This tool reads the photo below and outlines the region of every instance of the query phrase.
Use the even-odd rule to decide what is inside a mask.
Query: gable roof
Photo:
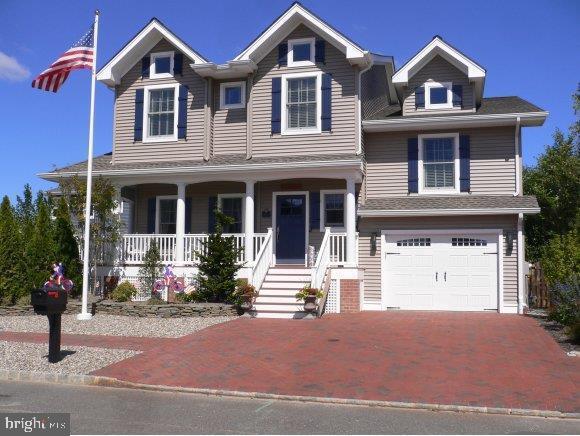
[[[254,39],[239,55],[234,58],[234,61],[249,61],[258,62],[275,47],[279,44],[282,39],[300,24],[304,24],[317,33],[345,54],[346,58],[353,64],[364,64],[368,63],[368,52],[362,48],[298,2],[295,2],[267,28]]]
[[[476,103],[479,104],[483,94],[483,86],[487,70],[473,60],[445,41],[437,34],[433,39],[414,56],[401,67],[393,76],[393,82],[398,88],[407,85],[410,79],[430,61],[436,56],[440,56],[465,74],[471,82],[475,83],[475,89]]]
[[[109,86],[113,86],[119,83],[121,77],[161,40],[166,39],[196,64],[201,64],[209,62],[208,61],[165,26],[161,21],[156,18],[152,18],[148,24],[143,28],[128,42],[101,68],[97,74],[97,79]]]

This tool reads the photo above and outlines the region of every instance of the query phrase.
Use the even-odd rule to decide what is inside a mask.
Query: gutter
[[[404,210],[359,210],[358,215],[362,217],[396,217],[419,216],[437,216],[460,215],[499,215],[522,214],[535,214],[540,213],[540,207],[534,207],[532,208],[505,208],[483,209],[426,209]]]

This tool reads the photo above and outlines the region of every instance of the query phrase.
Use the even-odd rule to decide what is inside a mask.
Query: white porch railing
[[[310,284],[312,288],[321,289],[326,272],[331,262],[331,242],[330,244],[331,235],[330,228],[326,228],[325,232],[318,254],[315,265],[312,271],[311,280],[311,284]]]
[[[331,230],[329,237],[330,248],[329,252],[330,260],[331,265],[343,265],[347,263],[347,236],[345,232],[334,232]],[[358,259],[358,232],[356,238],[356,254],[355,258]]]
[[[157,245],[162,262],[171,262],[175,260],[176,235],[156,234],[127,234],[122,236],[122,245],[124,262],[128,264],[135,264],[142,263],[146,254],[154,240]]]
[[[260,249],[257,255],[256,255],[251,277],[251,284],[256,288],[254,289],[259,290],[264,280],[271,265],[273,256],[272,229],[269,227],[267,233],[261,242]]]
[[[185,252],[184,257],[185,262],[194,263],[199,261],[199,256],[196,254],[204,249],[204,244],[209,238],[209,234],[185,234],[184,248]],[[228,234],[224,233],[223,237],[234,237],[235,246],[237,249],[244,248],[245,234]],[[238,256],[238,262],[244,262],[244,254],[242,249]]]

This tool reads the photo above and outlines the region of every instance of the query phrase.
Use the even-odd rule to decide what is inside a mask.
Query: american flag
[[[32,81],[32,87],[48,91],[57,92],[68,77],[72,70],[81,69],[92,69],[93,65],[94,47],[94,24],[85,35],[69,49],[65,52],[47,69]]]

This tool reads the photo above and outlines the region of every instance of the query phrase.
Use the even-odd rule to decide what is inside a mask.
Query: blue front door
[[[276,206],[276,257],[278,261],[295,261],[300,263],[304,261],[305,251],[306,202],[306,195],[278,195]]]

